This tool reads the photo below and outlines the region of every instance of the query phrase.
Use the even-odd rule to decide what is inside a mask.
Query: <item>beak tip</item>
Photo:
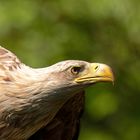
[[[107,80],[105,81],[112,82],[114,86],[114,82],[115,80],[114,75],[112,70],[111,67],[105,64],[98,63],[98,68],[96,72],[97,76],[102,76],[104,80],[105,79]],[[94,65],[94,67],[95,67],[95,66]]]

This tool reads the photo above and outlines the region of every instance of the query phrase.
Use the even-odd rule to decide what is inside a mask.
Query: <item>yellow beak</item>
[[[91,63],[89,66],[89,67],[86,72],[86,73],[83,74],[79,77],[75,79],[75,82],[80,83],[86,82],[89,83],[104,82],[114,82],[114,77],[113,73],[111,69],[108,65],[97,63]]]

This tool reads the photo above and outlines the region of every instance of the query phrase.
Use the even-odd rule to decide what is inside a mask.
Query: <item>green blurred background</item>
[[[99,62],[108,64],[112,67],[115,74],[115,85],[108,84],[97,84],[87,90],[85,111],[82,119],[81,130],[79,140],[140,140],[140,72],[140,0],[78,0],[80,1],[72,0],[23,0],[25,1],[17,0],[0,0],[0,44],[17,54],[22,61],[27,64],[34,67],[44,67],[66,59],[79,59],[94,62]]]

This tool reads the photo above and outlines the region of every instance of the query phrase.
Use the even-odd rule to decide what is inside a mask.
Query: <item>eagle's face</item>
[[[99,82],[112,82],[114,81],[114,77],[112,71],[110,67],[104,64],[96,63],[89,63],[85,61],[71,60],[67,60],[69,61],[63,61],[55,64],[49,67],[48,68],[49,74],[50,76],[49,80],[51,84],[53,87],[57,87],[57,91],[58,89],[66,92],[67,90],[70,91],[74,90],[75,91],[79,89],[85,88],[86,86]]]

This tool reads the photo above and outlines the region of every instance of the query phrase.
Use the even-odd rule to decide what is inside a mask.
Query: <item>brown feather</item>
[[[31,137],[30,136],[29,140],[56,140],[57,137],[57,140],[76,140],[78,139],[80,124],[81,115],[82,115],[84,107],[84,99],[85,101],[84,91],[79,93],[78,93],[73,97],[66,102],[53,119],[48,125],[41,129]]]

